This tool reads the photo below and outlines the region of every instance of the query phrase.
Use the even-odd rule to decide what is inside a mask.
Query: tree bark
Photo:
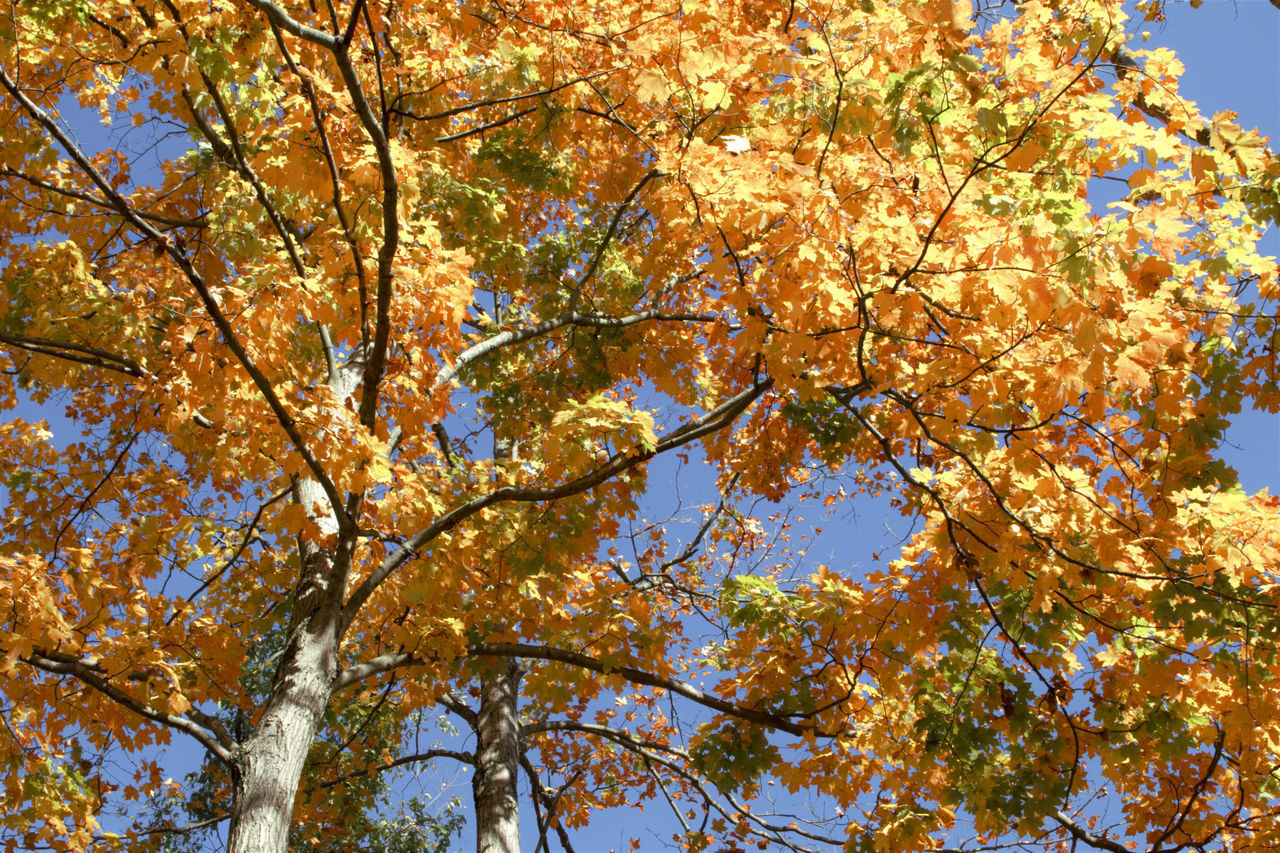
[[[286,853],[294,803],[304,766],[328,701],[337,669],[337,614],[316,613],[307,626],[294,633],[279,673],[279,677],[253,735],[241,746],[230,821],[228,853]]]
[[[523,671],[514,657],[499,660],[497,667],[482,676],[480,706],[475,726],[477,741],[475,774],[473,780],[473,790],[477,829],[477,853],[519,853],[520,847],[518,801],[516,783],[519,758],[518,691]]]
[[[228,853],[287,853],[294,804],[302,775],[340,668],[338,654],[342,629],[342,605],[355,546],[354,536],[344,535],[322,486],[312,478],[299,478],[293,483],[295,503],[302,507],[324,538],[337,537],[337,545],[325,546],[299,538],[298,549],[300,570],[286,632],[285,646],[255,731],[238,749],[229,832]],[[331,368],[329,382],[337,399],[347,402],[353,396],[360,373],[361,358],[355,353],[344,366]]]

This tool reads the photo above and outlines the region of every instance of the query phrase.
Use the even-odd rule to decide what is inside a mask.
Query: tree
[[[78,438],[55,443],[46,426],[12,416],[0,429],[9,508],[0,537],[5,832],[8,846],[143,848],[166,833],[100,825],[111,801],[160,796],[156,754],[179,734],[208,753],[198,806],[225,824],[235,853],[389,836],[371,822],[382,769],[430,757],[471,763],[479,851],[518,850],[517,773],[526,771],[545,849],[602,807],[657,797],[677,809],[686,846],[761,844],[901,851],[1016,843],[1027,849],[1260,849],[1280,843],[1279,508],[1273,495],[1244,493],[1215,453],[1230,415],[1246,403],[1276,411],[1276,265],[1256,245],[1280,209],[1280,165],[1259,135],[1180,101],[1173,53],[1128,47],[1121,2],[1054,0],[972,8],[965,2],[416,4],[382,0],[34,0],[0,11],[1,405],[63,403]],[[914,523],[912,536],[882,571],[803,565],[767,503],[842,505],[860,492],[885,497]],[[680,457],[720,493],[659,523],[639,517],[673,498],[652,471]],[[410,749],[403,736],[441,707],[474,730],[475,751]],[[821,799],[817,823],[762,816],[770,784]],[[97,151],[63,118],[95,109],[116,140]],[[122,791],[101,756],[137,766]]]

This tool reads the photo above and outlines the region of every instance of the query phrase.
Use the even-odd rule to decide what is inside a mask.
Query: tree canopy
[[[480,853],[521,850],[518,797],[525,790],[537,818],[524,849],[566,848],[596,811],[623,804],[675,810],[677,847],[818,850],[1257,850],[1280,844],[1280,503],[1242,490],[1218,451],[1230,415],[1247,405],[1277,411],[1277,265],[1257,244],[1280,214],[1280,164],[1261,136],[1179,97],[1177,56],[1127,41],[1131,14],[1160,17],[1161,3],[1111,0],[765,2],[733,0],[406,3],[389,0],[27,0],[0,16],[0,483],[8,494],[0,534],[0,835],[8,849],[182,849],[220,826],[232,852],[446,846],[459,818],[417,801],[387,806],[389,771],[430,760],[462,762],[474,776],[471,815]],[[812,517],[836,519],[864,495],[888,503],[911,531],[893,554],[843,554],[820,565],[804,552]],[[158,761],[182,739],[199,747],[207,763],[183,784],[165,780]],[[444,712],[467,734],[458,743],[415,744]],[[35,405],[66,413],[72,436],[22,416]]]

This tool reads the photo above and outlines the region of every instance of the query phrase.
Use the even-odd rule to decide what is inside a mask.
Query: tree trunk
[[[294,500],[317,526],[322,537],[339,537],[332,550],[312,541],[299,540],[300,573],[286,631],[286,641],[264,709],[252,736],[239,748],[229,830],[228,853],[287,853],[294,804],[304,768],[339,671],[338,651],[342,629],[341,609],[355,545],[354,537],[342,534],[323,487],[313,479],[302,477],[293,482]],[[329,383],[336,399],[349,402],[361,376],[362,356],[356,351],[344,365],[330,372]]]
[[[518,690],[523,671],[515,659],[498,661],[498,667],[482,676],[480,706],[475,725],[477,739],[476,764],[473,786],[477,828],[477,853],[520,853],[518,800],[516,782],[519,757]]]
[[[294,803],[303,770],[329,699],[337,670],[339,610],[331,604],[306,618],[291,634],[275,682],[253,735],[241,746],[230,821],[228,853],[286,853]]]

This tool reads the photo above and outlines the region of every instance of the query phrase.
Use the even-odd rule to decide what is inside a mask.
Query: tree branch
[[[202,71],[200,76],[222,122],[229,145],[221,139],[213,127],[200,112],[189,90],[184,87],[180,93],[191,114],[194,123],[223,164],[252,187],[259,204],[267,216],[285,248],[295,272],[300,277],[304,277],[306,273],[303,262],[279,212],[271,201],[265,188],[245,156],[243,146],[236,132],[233,118],[214,82]]]
[[[320,783],[316,788],[323,789],[334,787],[350,779],[362,777],[377,773],[382,773],[411,763],[434,760],[438,758],[450,758],[469,765],[475,765],[475,759],[472,754],[449,749],[439,748],[400,757],[387,764],[370,765],[361,770],[353,771]]]
[[[831,845],[841,845],[839,840],[801,829],[796,822],[785,826],[771,823],[753,813],[751,809],[731,796],[723,795],[728,807],[716,799],[707,788],[707,784],[686,766],[691,760],[689,753],[681,748],[638,738],[628,732],[597,724],[583,723],[570,720],[550,720],[521,727],[521,735],[545,732],[574,732],[602,738],[616,744],[649,762],[661,765],[693,787],[703,799],[705,805],[733,823],[742,819],[755,826],[747,829],[750,833],[797,851],[814,852],[786,838],[788,833]],[[675,803],[663,786],[663,793],[674,809]],[[666,756],[679,759],[679,763]]]
[[[477,110],[486,107],[514,103],[532,98],[546,96],[577,84],[627,68],[628,64],[616,68],[606,69],[587,75],[578,77],[560,84],[530,93],[496,98],[483,101],[472,102],[429,115],[420,115],[413,112],[392,107],[389,112],[417,121],[430,122]]]
[[[579,279],[575,284],[570,303],[570,311],[575,311],[582,289],[594,275],[602,258],[614,236],[625,212],[635,198],[650,181],[663,175],[661,171],[655,168],[647,171],[617,207],[592,257]]]
[[[373,343],[365,361],[360,403],[358,409],[360,422],[372,431],[374,425],[379,389],[390,339],[390,309],[393,293],[392,265],[399,246],[398,180],[391,156],[389,141],[378,117],[373,113],[356,70],[351,61],[347,41],[340,41],[332,50],[340,72],[352,101],[352,105],[374,147],[382,181],[382,242],[378,252]]]
[[[253,538],[254,531],[262,515],[267,508],[293,493],[291,485],[260,505],[245,530],[244,535],[236,549],[221,566],[217,569],[192,592],[186,599],[187,604],[193,603],[205,590],[219,579],[239,558],[247,548]],[[165,622],[169,625],[178,616],[180,611],[176,609]]]
[[[84,192],[60,186],[7,167],[0,167],[0,176],[12,177],[26,182],[38,188],[87,203],[108,210],[116,210],[109,201]],[[208,224],[204,219],[187,220],[170,217],[135,208],[137,215],[142,218],[155,223],[172,227],[203,228]]]
[[[776,714],[735,704],[711,695],[684,681],[654,674],[629,666],[618,666],[600,661],[585,654],[551,646],[505,642],[473,643],[468,648],[468,656],[510,657],[558,662],[604,675],[618,675],[634,684],[664,689],[710,709],[736,718],[797,736],[812,735],[827,737],[834,736],[815,727],[792,722],[789,715]]]
[[[503,642],[471,643],[466,654],[475,657],[507,657],[558,662],[604,675],[618,675],[634,684],[664,689],[710,709],[739,719],[798,736],[809,734],[825,737],[835,736],[812,726],[792,722],[790,715],[776,714],[735,704],[711,695],[688,683],[677,679],[653,674],[630,666],[620,666],[600,661],[585,654],[550,646]],[[411,653],[403,652],[383,655],[361,664],[350,667],[338,676],[333,689],[337,691],[368,677],[401,667],[426,664],[426,660]]]
[[[99,348],[76,343],[32,336],[0,332],[0,342],[27,352],[101,368],[137,378],[145,378],[150,375],[139,365],[130,359]]]
[[[446,513],[408,539],[382,562],[355,590],[343,608],[344,625],[349,625],[365,602],[388,576],[407,561],[424,545],[486,507],[501,502],[534,502],[554,500],[582,493],[646,461],[654,456],[681,446],[725,427],[773,385],[773,379],[768,379],[731,398],[701,417],[687,423],[660,439],[652,450],[632,448],[617,453],[599,468],[558,486],[544,487],[528,487],[506,486],[476,497]]]
[[[439,137],[434,140],[437,144],[443,144],[461,140],[506,125],[534,112],[538,109],[536,105],[516,112],[490,122],[449,135]]]
[[[653,309],[622,317],[599,314],[571,311],[526,327],[505,331],[472,345],[460,354],[452,366],[441,369],[437,374],[432,386],[433,391],[440,388],[466,367],[497,349],[515,344],[548,334],[566,326],[608,328],[621,328],[648,321],[715,322],[718,318],[713,315],[688,313],[664,313]]]
[[[195,739],[219,760],[229,767],[234,767],[235,757],[233,751],[211,732],[185,717],[158,711],[109,683],[105,677],[81,659],[53,652],[34,651],[20,660],[38,669],[54,674],[71,676],[114,702],[144,718],[187,734]]]
[[[0,69],[0,84],[47,133],[62,147],[81,170],[110,202],[113,208],[136,230],[149,239],[174,262],[192,285],[227,346],[254,383],[291,443],[323,490],[340,525],[350,527],[341,497],[326,472],[312,453],[271,383],[236,335],[228,319],[222,312],[208,284],[186,256],[150,223],[144,220],[98,171],[79,147],[48,114],[27,97],[4,69]]]
[[[543,786],[536,770],[525,751],[520,751],[519,762],[529,779],[533,796],[532,800],[536,811],[540,802],[546,806],[547,810],[545,817],[540,813],[536,815],[540,832],[538,846],[535,850],[540,849],[550,853],[549,845],[546,840],[546,830],[549,823],[553,825],[563,850],[567,853],[574,853],[574,849],[562,821],[555,818],[555,810],[560,797],[560,791],[553,795]]]
[[[273,24],[295,36],[332,50],[336,50],[342,44],[339,36],[333,35],[298,22],[292,18],[272,0],[247,0],[248,3],[263,12]]]
[[[479,714],[460,699],[451,693],[445,693],[438,701],[451,712],[462,718],[474,729],[478,722]]]
[[[1057,810],[1051,815],[1055,821],[1065,828],[1072,837],[1093,847],[1113,853],[1133,853],[1126,846],[1120,843],[1091,833],[1061,810]]]

